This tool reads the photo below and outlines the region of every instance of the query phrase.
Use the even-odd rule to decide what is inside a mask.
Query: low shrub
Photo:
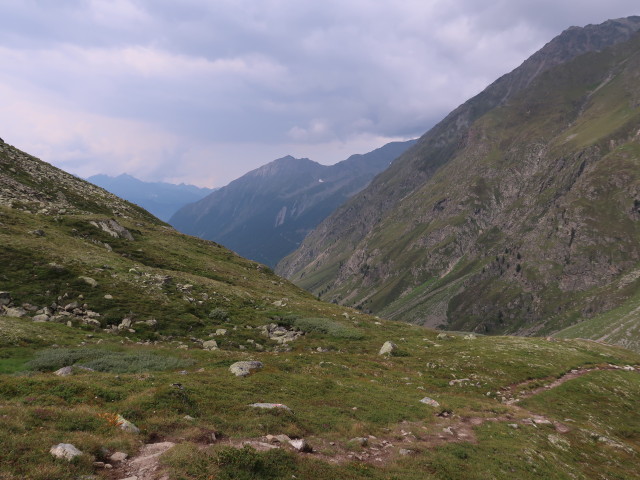
[[[76,365],[86,367],[96,371],[118,373],[137,373],[151,371],[167,370],[185,367],[193,362],[173,357],[159,355],[147,352],[117,352],[101,349],[80,348],[74,349],[61,348],[59,349],[49,349],[38,352],[35,358],[26,364],[27,368],[38,371],[52,371],[63,367]]]
[[[333,320],[325,318],[297,318],[287,317],[278,322],[283,325],[295,327],[306,333],[321,333],[332,337],[353,340],[359,340],[364,338],[364,334],[356,329]]]

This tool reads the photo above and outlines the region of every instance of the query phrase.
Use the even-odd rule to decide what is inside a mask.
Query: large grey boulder
[[[23,308],[19,307],[11,307],[5,309],[5,315],[11,317],[21,318],[26,316],[27,315],[27,311]]]
[[[386,341],[381,348],[379,352],[379,355],[389,355],[393,353],[398,348],[396,344],[390,341]]]
[[[74,458],[83,454],[80,450],[75,447],[74,445],[65,443],[61,443],[51,447],[50,454],[57,458],[65,459],[70,461]]]
[[[73,375],[73,367],[71,366],[66,366],[59,369],[54,372],[55,375],[64,377]]]
[[[228,368],[234,375],[243,377],[249,375],[252,370],[259,369],[263,367],[263,363],[258,361],[241,361],[233,364]]]

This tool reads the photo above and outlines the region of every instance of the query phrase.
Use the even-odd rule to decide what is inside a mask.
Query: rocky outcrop
[[[305,334],[299,329],[294,327],[288,328],[274,323],[273,323],[260,327],[261,332],[270,339],[280,344],[288,343],[296,340]]]
[[[140,208],[123,200],[108,192],[79,178],[43,162],[5,143],[0,143],[0,201],[1,205],[43,215],[62,215],[95,213],[104,214],[106,209],[114,216],[121,217],[138,216],[153,222],[159,221]],[[28,177],[28,182],[21,181]]]

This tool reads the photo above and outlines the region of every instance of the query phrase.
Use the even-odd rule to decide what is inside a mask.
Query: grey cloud
[[[181,0],[67,0],[54,2],[26,0],[0,4],[0,85],[15,97],[0,124],[27,146],[51,142],[47,159],[76,170],[87,171],[105,167],[160,178],[164,172],[176,179],[182,164],[189,166],[193,179],[213,178],[219,185],[249,170],[248,166],[296,151],[314,151],[322,162],[338,161],[347,144],[359,148],[377,148],[376,142],[420,135],[456,106],[517,65],[565,28],[633,14],[637,4],[632,0],[588,1],[582,0],[496,0],[492,2],[437,0],[363,0],[311,2],[292,0]],[[46,112],[74,132],[46,132],[44,125],[51,125]],[[37,132],[27,130],[33,123],[44,126]],[[70,136],[82,139],[71,147]],[[11,115],[24,119],[12,123]],[[101,131],[102,138],[89,137]],[[33,105],[42,105],[40,114]],[[130,147],[136,154],[125,154]]]

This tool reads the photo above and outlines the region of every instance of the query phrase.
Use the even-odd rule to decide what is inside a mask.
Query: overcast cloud
[[[192,183],[204,186],[221,186],[256,167],[288,154],[328,164],[371,150],[393,140],[419,137],[452,109],[519,64],[564,29],[640,13],[636,0],[490,0],[320,0],[0,0],[0,136],[8,142],[77,175],[129,173],[142,179]]]

